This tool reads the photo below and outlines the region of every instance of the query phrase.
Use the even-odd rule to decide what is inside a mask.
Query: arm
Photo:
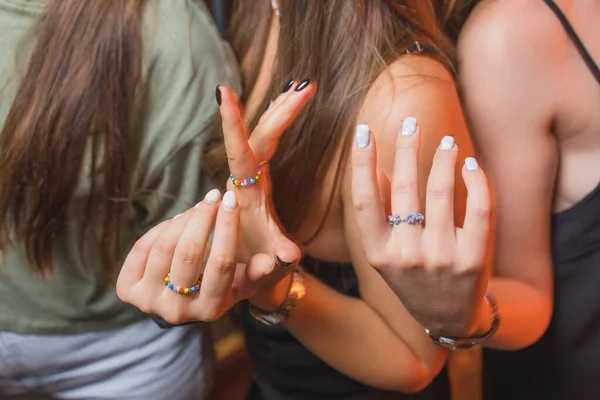
[[[521,21],[527,17],[527,5],[483,3],[474,13],[462,34],[459,46],[461,85],[464,102],[481,160],[494,185],[497,215],[495,275],[490,284],[490,289],[498,303],[502,322],[499,330],[487,346],[508,349],[521,348],[534,343],[546,330],[552,313],[552,267],[550,237],[553,192],[558,159],[556,143],[551,131],[554,102],[558,95],[552,92],[553,73],[552,62],[543,60],[552,50],[548,47],[554,42],[539,32],[539,24]]]
[[[350,190],[350,174],[348,170],[343,190],[345,229],[353,263],[360,281],[362,300],[341,295],[312,277],[306,278],[307,294],[286,322],[286,326],[301,342],[322,359],[343,373],[372,386],[407,391],[423,389],[439,371],[444,364],[446,353],[431,342],[420,325],[411,317],[393,292],[366,260],[354,218]],[[390,151],[382,151],[381,162],[382,168],[391,175],[396,139],[405,116],[412,115],[423,121],[424,132],[420,165],[421,178],[420,186],[424,190],[433,155],[445,133],[452,132],[466,154],[471,155],[471,147],[454,83],[446,70],[436,62],[429,59],[414,57],[395,64],[373,87],[367,98],[358,122],[372,124],[380,148]],[[272,301],[257,305],[264,309],[275,309],[284,295],[280,292]],[[456,202],[464,207],[465,189],[461,186],[456,195],[464,200]],[[286,291],[289,280],[280,284],[280,291]],[[414,70],[422,71],[425,76],[414,76]],[[465,213],[459,210],[459,218]]]

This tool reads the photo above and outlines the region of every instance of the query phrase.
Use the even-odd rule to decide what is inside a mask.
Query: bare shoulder
[[[454,77],[442,62],[428,56],[420,55],[407,55],[401,57],[391,64],[379,76],[369,90],[357,119],[357,123],[369,125],[375,137],[380,167],[387,174],[391,174],[395,155],[396,141],[405,117],[413,117],[417,119],[421,132],[421,148],[424,162],[434,153],[442,137],[446,135],[453,135],[458,143],[463,144],[465,150],[470,149],[470,140]]]
[[[474,9],[461,32],[458,45],[459,65],[459,71],[465,63],[475,63],[489,67],[503,68],[508,64],[517,66],[521,69],[537,69],[543,67],[547,70],[549,66],[547,63],[548,59],[553,59],[556,52],[555,39],[561,40],[564,34],[555,17],[544,2],[540,0],[483,0]]]
[[[400,58],[394,62],[377,78],[367,94],[359,116],[359,123],[368,123],[376,136],[389,132],[394,137],[400,128],[405,117],[412,116],[425,121],[433,118],[428,118],[452,107],[454,112],[461,108],[453,75],[441,62],[426,56],[408,55]]]

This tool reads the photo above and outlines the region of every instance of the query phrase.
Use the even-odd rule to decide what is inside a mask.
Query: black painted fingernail
[[[289,91],[293,85],[295,81],[292,79],[287,82],[283,88],[282,93],[285,93]]]
[[[216,100],[219,106],[221,105],[222,101],[220,87],[220,85],[217,85],[215,94],[216,98]]]
[[[266,108],[265,109],[266,112],[270,107],[273,102],[271,99],[267,104]]]
[[[310,79],[306,78],[307,79],[302,80],[298,86],[295,90],[297,92],[298,92],[306,88],[310,83],[311,82]]]
[[[294,264],[294,262],[285,262],[281,260],[277,255],[276,258],[277,264],[283,267],[288,267]]]

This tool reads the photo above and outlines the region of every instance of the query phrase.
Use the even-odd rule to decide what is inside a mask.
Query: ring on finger
[[[398,225],[402,223],[406,223],[410,225],[421,224],[425,222],[425,217],[423,213],[420,212],[415,214],[408,214],[406,217],[402,217],[397,214],[389,215],[388,218],[388,222],[392,225]]]
[[[176,285],[171,282],[170,274],[169,274],[164,278],[165,286],[167,287],[174,292],[178,294],[182,294],[186,295],[195,293],[199,291],[201,283],[201,278],[197,281],[196,285],[189,287],[183,287]]]

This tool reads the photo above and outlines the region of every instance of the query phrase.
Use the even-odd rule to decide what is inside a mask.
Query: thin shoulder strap
[[[576,47],[585,62],[599,84],[600,82],[600,69],[591,56],[568,20],[556,3],[552,0],[544,0],[544,1],[557,17],[568,35]]]

